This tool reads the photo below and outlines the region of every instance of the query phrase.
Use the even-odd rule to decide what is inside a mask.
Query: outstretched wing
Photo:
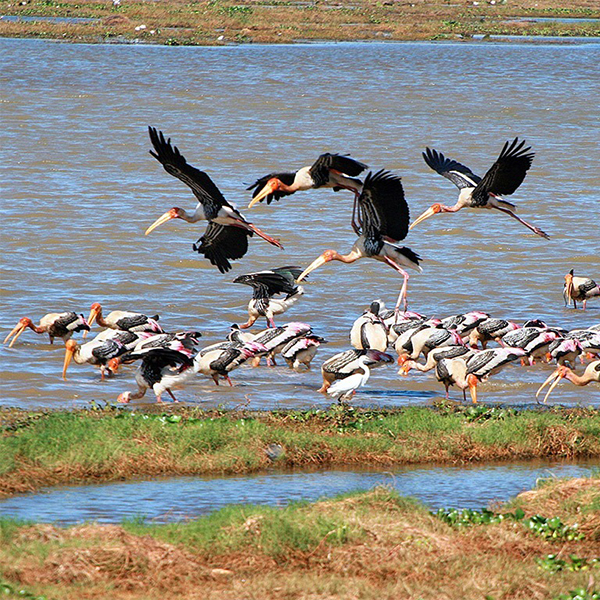
[[[380,243],[385,236],[394,241],[399,241],[405,238],[408,232],[408,227],[410,219],[409,210],[405,197],[400,177],[385,170],[381,170],[374,174],[370,172],[365,179],[362,192],[358,199],[359,206],[363,216],[363,232],[366,243],[371,242]]]
[[[302,271],[301,267],[284,267],[242,275],[233,280],[233,283],[242,283],[253,286],[257,292],[256,298],[270,297],[278,293],[293,294],[297,289],[295,283],[295,279],[300,275]]]
[[[369,166],[346,155],[325,153],[320,156],[310,168],[309,173],[315,183],[315,187],[319,187],[328,183],[330,170],[334,170],[353,177],[357,176]]]
[[[475,187],[482,179],[473,173],[468,167],[452,159],[446,158],[442,153],[428,147],[422,155],[427,165],[432,169],[452,182],[460,189],[468,187]]]
[[[484,200],[487,202],[488,193],[507,195],[514,193],[524,180],[527,172],[531,166],[534,155],[530,147],[525,147],[525,140],[519,142],[518,136],[511,142],[507,141],[496,161],[477,185],[472,195],[475,202]]]
[[[203,254],[213,265],[217,266],[221,273],[225,273],[232,268],[229,259],[233,260],[238,259],[244,256],[248,249],[248,237],[253,236],[252,232],[238,227],[221,225],[210,221],[204,235],[193,246],[193,250]]]
[[[272,173],[258,179],[246,189],[249,190],[253,190],[252,197],[256,197],[264,187],[270,179],[276,178],[286,185],[292,185],[295,177],[295,172],[284,172],[282,173]],[[277,190],[265,197],[268,205],[274,200],[278,200],[283,197],[291,194],[294,192],[289,192]]]
[[[202,205],[207,219],[216,218],[217,214],[222,206],[231,206],[214,183],[206,173],[188,164],[186,160],[176,147],[171,144],[170,137],[166,141],[163,132],[149,126],[149,136],[156,152],[149,150],[150,154],[160,162],[168,173],[177,178],[189,186],[198,200]]]

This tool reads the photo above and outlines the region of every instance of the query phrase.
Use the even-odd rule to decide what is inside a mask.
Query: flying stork
[[[388,171],[382,170],[374,173],[370,172],[365,179],[362,191],[358,199],[358,204],[363,214],[362,231],[349,253],[343,256],[333,249],[327,250],[307,267],[298,278],[298,282],[305,278],[308,274],[320,266],[333,260],[345,263],[352,263],[363,258],[372,258],[388,265],[402,275],[403,283],[395,308],[398,313],[402,301],[406,311],[407,303],[406,293],[409,276],[403,267],[409,267],[421,272],[420,257],[408,247],[401,246],[399,242],[407,236],[410,217],[408,206],[404,196],[401,178]]]
[[[176,146],[172,146],[170,139],[165,140],[163,133],[149,126],[150,139],[156,152],[150,151],[151,155],[159,161],[167,172],[189,186],[198,200],[198,205],[191,215],[183,209],[176,207],[171,208],[148,227],[145,233],[147,235],[160,225],[172,219],[179,218],[191,223],[207,220],[208,226],[203,236],[193,245],[193,249],[203,255],[223,273],[232,269],[229,260],[239,259],[246,254],[248,247],[248,238],[255,233],[273,245],[283,249],[281,244],[246,220],[234,206],[228,202],[217,187],[206,173],[188,164]]]
[[[500,196],[513,194],[522,183],[532,163],[534,155],[530,147],[525,147],[525,141],[519,142],[518,136],[511,142],[506,142],[498,158],[482,178],[476,175],[466,166],[454,160],[445,157],[441,152],[428,148],[421,154],[429,167],[455,184],[460,191],[458,200],[454,206],[448,206],[438,203],[434,204],[422,214],[411,224],[410,229],[430,217],[441,212],[457,212],[463,208],[479,208],[496,209],[512,217],[541,237],[549,239],[548,235],[539,228],[528,223],[515,214],[516,206]]]

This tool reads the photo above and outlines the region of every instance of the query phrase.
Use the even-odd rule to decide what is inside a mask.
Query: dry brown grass
[[[519,496],[518,502],[527,512],[558,515],[566,522],[577,512],[585,540],[564,542],[540,540],[519,523],[510,522],[459,529],[450,527],[419,507],[394,498],[384,489],[341,500],[324,501],[298,509],[314,517],[342,517],[347,528],[362,535],[351,535],[343,545],[330,545],[327,534],[309,550],[275,558],[261,551],[262,516],[254,516],[234,526],[245,530],[248,543],[234,551],[220,554],[204,549],[183,548],[147,535],[135,535],[118,526],[86,525],[65,530],[43,525],[22,528],[13,541],[10,561],[5,548],[0,553],[5,578],[34,591],[65,600],[106,599],[116,600],[191,599],[237,600],[241,598],[319,600],[334,599],[389,600],[480,600],[486,596],[499,600],[548,600],[569,589],[586,585],[598,575],[598,571],[548,573],[536,565],[535,559],[551,553],[566,557],[570,554],[589,559],[599,554],[600,544],[592,538],[597,515],[585,512],[587,505],[600,499],[599,480],[565,480]]]
[[[90,42],[138,40],[153,43],[214,45],[232,43],[287,43],[306,40],[316,41],[367,40],[423,40],[440,38],[455,39],[468,38],[475,34],[524,35],[599,35],[599,26],[593,23],[537,23],[514,20],[519,16],[600,16],[598,4],[592,0],[574,0],[566,7],[553,0],[520,0],[505,2],[498,0],[492,4],[485,0],[475,3],[468,0],[453,2],[442,0],[385,1],[379,2],[360,0],[341,2],[337,0],[317,0],[313,2],[278,0],[201,0],[123,0],[120,8],[114,9],[110,0],[99,2],[92,0],[64,0],[53,2],[46,0],[28,0],[25,4],[6,0],[0,0],[0,13],[8,15],[96,18],[98,22],[87,24],[67,24],[0,21],[0,35],[10,37],[38,37]],[[138,25],[145,25],[147,29],[135,31]]]

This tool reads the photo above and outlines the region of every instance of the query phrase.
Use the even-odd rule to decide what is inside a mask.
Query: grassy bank
[[[188,474],[250,473],[273,467],[288,468],[352,465],[376,466],[424,463],[463,463],[481,461],[544,458],[600,457],[600,411],[593,409],[556,409],[518,411],[501,408],[442,405],[436,408],[417,407],[391,411],[377,410],[369,411],[335,406],[327,411],[297,411],[273,413],[205,412],[195,408],[171,406],[168,413],[151,412],[166,409],[158,407],[142,412],[110,407],[104,409],[39,413],[0,411],[0,494],[7,495],[31,490],[47,485],[118,480],[148,476]]]
[[[301,41],[404,40],[468,39],[475,35],[600,36],[600,24],[596,22],[534,21],[535,17],[586,18],[600,18],[600,7],[592,0],[573,0],[566,6],[551,0],[488,0],[451,2],[447,0],[377,1],[354,0],[350,2],[335,0],[166,0],[123,0],[117,8],[108,0],[101,2],[94,0],[0,0],[0,15],[39,19],[20,21],[0,20],[0,36],[48,38],[82,42],[131,41],[176,45],[214,45],[236,43],[291,43]],[[89,22],[55,22],[42,19],[47,17],[69,19],[90,19]]]
[[[463,512],[460,520],[450,523],[415,502],[384,488],[310,504],[295,504],[282,509],[249,506],[228,507],[208,517],[168,526],[132,522],[119,526],[85,525],[64,529],[46,525],[28,525],[8,520],[0,520],[0,573],[8,596],[64,600],[107,599],[115,600],[194,599],[344,599],[501,600],[590,600],[598,598],[600,531],[600,479],[583,479],[547,482],[538,489],[518,496],[513,502],[486,513]]]

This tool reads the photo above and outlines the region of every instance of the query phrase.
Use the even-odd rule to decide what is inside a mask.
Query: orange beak
[[[434,204],[417,218],[409,227],[409,230],[413,229],[417,225],[428,218],[440,212],[441,212],[441,208],[439,204]]]
[[[542,402],[545,404],[550,394],[564,376],[564,370],[559,367],[559,368],[550,375],[544,382],[540,387],[536,393],[536,399],[537,399],[543,388],[551,382],[552,382]]]
[[[262,201],[266,197],[271,194],[278,189],[278,179],[270,179],[265,185],[261,191],[252,199],[248,206],[249,209],[253,207],[256,204]]]
[[[3,343],[5,343],[14,335],[12,340],[9,345],[11,348],[17,339],[23,332],[27,328],[27,324],[21,321],[19,322],[6,337]]]
[[[66,381],[66,375],[68,367],[73,357],[75,349],[75,345],[67,342],[62,375],[62,379]]]
[[[297,282],[299,282],[307,276],[314,270],[332,260],[329,256],[324,253],[316,259],[303,271],[297,279]]]
[[[467,376],[467,380],[471,397],[473,403],[477,403],[477,385],[478,381],[476,376],[471,374]]]

